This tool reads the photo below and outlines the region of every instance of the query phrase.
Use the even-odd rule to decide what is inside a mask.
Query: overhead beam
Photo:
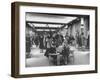
[[[35,29],[58,29],[60,27],[35,27]]]
[[[33,23],[44,24],[56,24],[63,25],[68,23],[59,23],[55,22],[57,23],[53,22],[48,22],[36,21],[26,21],[26,23]]]

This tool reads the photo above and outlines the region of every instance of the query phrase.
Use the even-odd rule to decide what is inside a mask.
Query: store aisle
[[[27,58],[26,61],[26,67],[35,67],[48,66],[53,66],[53,65],[49,60],[48,58],[44,56],[45,51],[42,53],[40,53],[40,49],[36,48],[37,49],[32,49],[31,54],[31,58]],[[84,65],[89,64],[89,58],[90,60],[89,55],[89,51],[80,51],[76,49],[75,48],[74,55],[74,61],[72,62],[71,60],[68,65],[83,65],[86,64]]]

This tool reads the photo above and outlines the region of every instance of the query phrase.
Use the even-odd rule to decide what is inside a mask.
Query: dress
[[[44,40],[43,36],[40,36],[39,39],[40,46],[38,47],[41,49],[45,48],[44,47],[43,38]]]
[[[47,39],[47,48],[50,48],[51,46],[51,40],[49,36]]]
[[[36,36],[34,41],[36,46],[39,45],[39,38],[40,37]]]

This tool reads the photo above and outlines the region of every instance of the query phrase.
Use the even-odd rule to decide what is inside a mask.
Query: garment
[[[63,49],[63,46],[62,45],[58,47],[57,46],[56,51],[59,53],[61,53]]]
[[[61,45],[62,44],[64,40],[62,35],[61,34],[57,34],[55,37],[56,41],[56,45],[57,47]]]
[[[47,46],[45,45],[47,45],[46,40],[46,35],[44,35],[43,43],[45,50]]]
[[[64,46],[61,54],[62,56],[63,61],[62,59],[63,63],[64,64],[68,63],[68,59],[70,52],[70,48],[68,46]]]
[[[79,34],[77,33],[75,37],[76,37],[75,41],[76,39],[76,44],[79,44]]]
[[[36,46],[39,45],[39,37],[37,35],[34,40],[34,42]]]
[[[81,37],[81,42],[82,46],[85,46],[85,41],[86,39],[83,32],[80,37]]]
[[[49,54],[55,54],[56,52],[56,48],[52,47],[51,48],[47,48],[45,54],[44,55],[48,57]]]
[[[78,39],[77,43],[78,41],[78,46],[81,47],[82,45],[82,40],[81,35],[79,35],[77,41]]]
[[[52,41],[50,37],[48,37],[46,38],[47,48],[50,48],[51,46],[51,41]]]
[[[44,48],[43,40],[43,36],[41,36],[39,37],[39,41],[40,45],[39,48],[42,49]]]
[[[73,36],[71,35],[69,38],[69,43],[72,44],[73,44],[74,39],[75,40]]]
[[[70,41],[69,36],[70,35],[66,34],[65,38],[65,42],[66,40],[69,45],[70,43]]]
[[[87,42],[87,46],[89,50],[90,47],[90,36],[88,35]]]
[[[26,37],[26,52],[30,52],[31,50],[31,48],[32,44],[31,39],[30,36]]]

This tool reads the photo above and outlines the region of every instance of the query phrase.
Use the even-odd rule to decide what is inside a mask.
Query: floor
[[[38,48],[32,48],[31,53],[31,58],[27,58],[26,61],[26,67],[35,67],[48,66],[54,66],[48,58],[44,56],[45,51],[45,49],[43,53],[40,53],[40,49]],[[82,51],[77,49],[73,47],[71,48],[74,49],[74,55],[73,53],[74,57],[72,60],[70,57],[70,62],[66,65],[78,65],[85,64],[83,65],[88,64],[89,64],[89,58],[90,60],[89,55],[89,51]],[[73,59],[74,59],[74,60],[73,61]]]

